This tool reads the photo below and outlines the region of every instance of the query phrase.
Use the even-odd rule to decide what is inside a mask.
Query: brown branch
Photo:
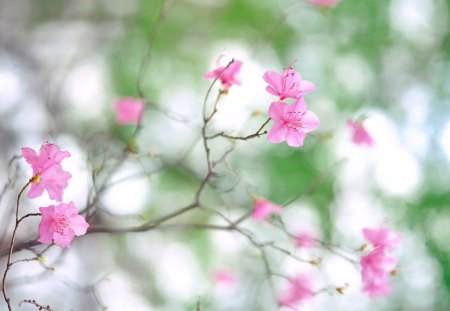
[[[7,276],[8,273],[12,264],[11,263],[11,257],[13,252],[15,237],[18,227],[22,218],[19,219],[19,211],[20,199],[22,194],[31,183],[31,179],[29,180],[25,186],[23,186],[19,193],[17,197],[16,203],[15,218],[15,224],[10,243],[6,265],[2,280],[2,291],[4,299],[7,304],[8,308],[9,311],[13,311],[12,310],[10,303],[10,299],[7,294],[6,282]]]
[[[20,301],[19,306],[21,306],[23,302],[24,303],[32,304],[33,305],[40,310],[52,311],[51,307],[49,305],[45,306],[40,304],[36,302],[36,300],[27,299]]]
[[[255,138],[259,138],[259,137],[264,135],[267,134],[267,131],[263,131],[264,127],[268,124],[271,119],[269,117],[254,134],[252,134],[245,136],[234,136],[223,133],[225,132],[220,132],[215,134],[211,136],[206,137],[207,140],[213,139],[218,137],[222,137],[233,140],[244,140],[244,141]]]

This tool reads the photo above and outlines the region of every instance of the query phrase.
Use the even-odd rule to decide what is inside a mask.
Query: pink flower
[[[33,177],[30,179],[31,183],[31,188],[27,195],[30,199],[38,197],[43,193],[44,189],[46,189],[51,200],[62,201],[63,191],[68,185],[68,181],[71,177],[71,174],[63,170],[60,164],[64,158],[69,157],[70,153],[67,151],[59,151],[58,147],[53,144],[46,143],[41,146],[38,155],[33,149],[27,148],[22,148],[22,154],[27,162],[30,164],[33,170]]]
[[[219,66],[218,64],[221,58],[220,56],[216,63],[218,67],[212,71],[204,74],[203,79],[209,79],[213,80],[217,78],[221,81],[222,85],[222,90],[226,93],[233,84],[238,85],[242,84],[241,83],[239,75],[243,62],[234,60],[226,69],[226,66]]]
[[[372,244],[377,248],[381,248],[394,249],[399,244],[400,240],[400,236],[385,228],[381,228],[375,229],[363,228],[363,234],[366,240]]]
[[[267,220],[267,218],[273,214],[280,214],[282,210],[280,206],[273,203],[263,198],[259,198],[255,200],[255,202],[252,214],[252,218],[255,220]]]
[[[117,100],[114,105],[114,109],[116,113],[116,122],[121,125],[132,124],[139,124],[141,121],[143,113],[145,109],[145,103],[142,99],[128,98],[122,98]]]
[[[357,121],[347,120],[347,124],[352,132],[352,140],[355,144],[360,145],[367,145],[368,147],[372,147],[374,143],[374,140],[364,127],[362,123]]]
[[[314,236],[311,232],[305,231],[301,231],[303,232],[298,233],[296,237],[296,242],[297,246],[302,247],[309,248],[313,247],[316,243],[316,240]]]
[[[225,286],[230,287],[235,285],[237,281],[235,276],[232,272],[225,270],[219,270],[215,272],[213,277],[214,281],[217,285],[221,285]]]
[[[333,7],[337,5],[340,0],[309,0],[310,3],[316,5],[316,6],[325,7]]]
[[[307,133],[313,131],[319,127],[320,121],[315,113],[307,110],[307,103],[303,98],[299,98],[295,103],[289,105],[283,102],[274,102],[270,105],[269,112],[269,116],[275,123],[268,134],[268,140],[273,143],[278,143],[286,141],[289,146],[294,147],[298,147],[302,146]]]
[[[285,293],[280,297],[278,301],[279,305],[284,306],[288,306],[294,308],[299,304],[312,299],[314,295],[312,288],[312,280],[308,275],[304,274],[300,274],[294,278],[290,279],[289,287]]]
[[[56,206],[52,205],[45,207],[40,207],[39,209],[42,215],[42,219],[39,225],[39,235],[38,242],[45,244],[51,244],[53,240],[57,246],[64,248],[69,247],[75,236],[80,236],[85,234],[89,226],[83,216],[79,215],[72,201],[68,204],[62,203]]]
[[[390,287],[388,283],[390,273],[394,270],[397,263],[396,259],[387,255],[384,249],[378,248],[361,258],[361,274],[363,285],[363,291],[370,295],[371,297],[387,295],[390,291]]]
[[[297,99],[315,90],[315,86],[310,82],[302,79],[300,74],[291,67],[286,68],[281,75],[277,73],[272,71],[268,71],[263,75],[263,79],[269,84],[266,88],[267,92],[274,95],[279,96],[279,100],[281,101],[287,98]]]

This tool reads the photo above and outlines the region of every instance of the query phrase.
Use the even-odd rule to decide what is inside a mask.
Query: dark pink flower
[[[397,263],[397,261],[394,257],[388,256],[385,250],[381,248],[378,248],[361,258],[361,274],[363,286],[363,291],[370,295],[371,297],[387,295],[390,291],[390,287],[388,282],[390,273],[394,270]]]
[[[38,197],[43,193],[44,189],[46,189],[51,200],[62,201],[63,191],[68,185],[68,181],[71,177],[71,174],[63,170],[60,164],[64,158],[69,157],[70,153],[67,151],[59,151],[58,147],[53,144],[46,143],[41,146],[38,155],[33,149],[27,148],[22,148],[22,154],[27,162],[30,164],[33,170],[33,177],[30,179],[31,183],[31,188],[27,195],[30,199]]]
[[[274,95],[279,96],[279,100],[281,101],[287,98],[297,99],[315,90],[315,86],[310,82],[302,79],[300,74],[291,67],[289,67],[280,74],[272,71],[268,71],[263,75],[263,79],[269,84],[266,88],[267,92]]]
[[[379,228],[375,229],[363,228],[363,234],[366,240],[371,243],[374,247],[378,248],[382,248],[393,249],[399,244],[400,240],[400,236],[386,228]]]
[[[233,84],[240,85],[241,83],[239,75],[243,62],[235,60],[226,68],[226,66],[219,66],[218,64],[221,58],[220,56],[217,62],[218,67],[212,71],[204,74],[203,78],[213,80],[217,78],[221,81],[222,85],[222,90],[226,92]]]
[[[252,218],[255,220],[266,220],[273,214],[277,214],[281,213],[282,209],[279,205],[273,203],[263,198],[256,198],[252,213]]]
[[[121,98],[114,103],[114,108],[116,115],[116,122],[121,125],[132,124],[140,124],[145,108],[145,103],[142,99],[130,98]]]
[[[38,242],[45,244],[51,244],[53,240],[57,246],[64,248],[69,247],[75,236],[80,236],[85,234],[89,226],[83,216],[79,215],[72,201],[68,204],[62,203],[58,205],[51,205],[47,207],[39,207],[42,217],[42,219],[39,225],[39,235]]]
[[[280,297],[278,301],[279,305],[284,306],[288,306],[294,308],[299,304],[312,299],[314,295],[312,288],[312,280],[309,275],[301,274],[290,280],[289,286],[284,294]]]
[[[274,102],[270,105],[269,112],[269,116],[275,123],[268,134],[268,140],[273,143],[278,143],[286,141],[289,146],[294,147],[298,147],[302,146],[307,133],[313,131],[319,127],[320,121],[316,114],[310,111],[307,111],[307,103],[303,98],[299,98],[296,102],[290,105],[283,102]]]
[[[355,144],[360,145],[367,145],[368,147],[372,147],[374,143],[374,140],[365,128],[361,122],[351,120],[347,120],[347,124],[350,129],[352,133],[352,140]]]
[[[309,0],[310,3],[320,7],[333,7],[337,5],[340,1],[341,0]]]
[[[316,240],[314,236],[311,232],[305,231],[301,231],[303,232],[299,232],[296,236],[296,242],[297,246],[306,248],[310,248],[314,246],[316,244]]]

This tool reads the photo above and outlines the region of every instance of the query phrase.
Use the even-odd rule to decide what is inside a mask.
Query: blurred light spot
[[[356,94],[363,92],[366,89],[372,84],[373,77],[372,76],[372,72],[370,68],[364,60],[360,56],[356,55],[350,55],[337,59],[335,70],[336,79],[350,92]]]
[[[21,82],[19,80],[18,76],[13,71],[5,69],[0,69],[0,113],[8,110],[16,104],[20,100],[23,90],[21,86]]]
[[[375,165],[376,169],[375,173],[375,177],[380,187],[387,193],[395,195],[406,195],[410,194],[416,190],[419,184],[421,177],[420,169],[416,159],[406,150],[400,146],[391,146],[378,151],[378,160]]]
[[[450,121],[447,121],[447,123],[445,125],[440,138],[440,144],[443,151],[449,160],[450,160]]]
[[[393,29],[402,34],[410,40],[424,43],[429,41],[432,33],[430,32],[433,13],[433,1],[413,0],[392,0],[390,8],[390,23]]]
[[[189,300],[199,294],[199,289],[202,283],[199,279],[200,272],[198,268],[198,262],[190,249],[178,243],[172,243],[159,251],[159,257],[155,263],[155,271],[159,271],[156,277],[161,289],[167,297],[176,297],[176,300]]]
[[[111,183],[116,183],[106,191],[104,196],[102,199],[102,203],[107,210],[118,215],[127,215],[140,213],[143,209],[148,197],[149,191],[147,185],[148,181],[145,179],[141,179],[137,176],[130,178],[129,177],[138,173],[142,169],[136,165],[127,164],[115,174],[110,180]]]
[[[78,66],[71,72],[66,81],[65,88],[65,94],[68,98],[70,103],[78,110],[80,115],[84,117],[99,115],[102,111],[105,100],[106,78],[103,69],[102,63],[99,61],[92,61]]]

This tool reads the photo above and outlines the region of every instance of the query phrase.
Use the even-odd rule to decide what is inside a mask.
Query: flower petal
[[[69,229],[67,231],[65,235],[63,235],[57,232],[54,233],[53,238],[56,245],[60,247],[65,248],[69,247],[71,243],[75,236],[75,235],[74,231]]]
[[[320,121],[318,117],[314,112],[308,111],[307,111],[302,118],[302,124],[306,133],[316,130],[320,125]]]
[[[291,111],[289,105],[283,102],[272,102],[269,108],[269,109],[268,113],[270,118],[276,122],[279,121],[283,121],[287,112],[287,111]]]
[[[69,225],[70,227],[74,232],[76,236],[84,235],[86,232],[89,225],[85,220],[83,216],[79,215],[75,215],[75,216],[70,217],[69,221]]]
[[[41,196],[44,190],[44,187],[42,183],[32,183],[30,189],[30,190],[27,195],[28,198],[31,199]]]
[[[271,87],[272,92],[269,89],[269,87],[265,89],[270,93],[274,95],[280,95],[282,92],[282,79],[281,75],[273,71],[268,71],[264,73],[263,78]]]
[[[286,139],[287,144],[292,147],[301,147],[303,144],[304,140],[306,136],[306,133],[299,131],[292,130],[288,130],[287,132]]]
[[[288,129],[284,124],[279,122],[275,122],[275,123],[269,132],[267,137],[268,141],[272,142],[273,143],[280,143],[286,140],[286,137]]]

